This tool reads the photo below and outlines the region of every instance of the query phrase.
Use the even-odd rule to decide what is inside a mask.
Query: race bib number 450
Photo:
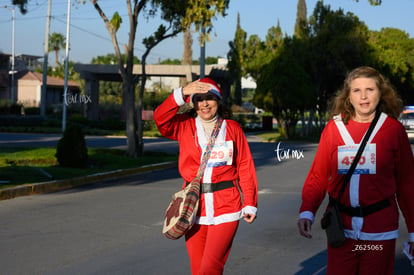
[[[367,144],[355,169],[354,174],[376,174],[376,144]],[[359,145],[346,145],[338,147],[338,174],[346,174],[351,166],[354,159],[357,153]]]

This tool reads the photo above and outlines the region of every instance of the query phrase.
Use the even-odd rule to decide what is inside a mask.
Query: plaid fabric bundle
[[[163,235],[170,239],[178,239],[182,236],[193,226],[197,213],[199,202],[201,180],[216,139],[223,121],[220,117],[215,124],[214,128],[205,152],[204,153],[197,175],[185,188],[173,194],[172,199],[166,211],[163,227]]]

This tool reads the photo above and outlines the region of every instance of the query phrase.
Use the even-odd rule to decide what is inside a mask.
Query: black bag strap
[[[367,142],[381,114],[380,110],[376,110],[376,113],[374,118],[370,125],[362,141],[355,157],[352,163],[350,168],[347,173],[345,177],[341,188],[337,200],[342,196],[349,181],[355,169],[364,150]]]

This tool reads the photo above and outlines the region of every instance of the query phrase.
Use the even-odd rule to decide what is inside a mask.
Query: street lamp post
[[[204,18],[202,23],[201,32],[201,36],[200,55],[200,79],[205,77],[205,63],[206,45],[206,40],[207,42],[206,35],[205,22],[205,18]],[[209,9],[210,9],[209,3],[208,0],[206,0],[206,8]]]
[[[12,12],[12,65],[11,63],[12,67],[10,72],[9,70],[9,74],[11,74],[11,102],[14,103],[15,101],[15,84],[14,80],[15,68],[15,11],[14,7],[11,7],[0,5],[0,7],[2,7]]]
[[[71,12],[70,6],[71,8],[70,0],[67,1],[68,4],[67,11],[67,24],[66,41],[66,45],[65,66],[64,87],[63,103],[62,122],[62,132],[64,132],[66,128],[67,108],[67,104],[66,100],[67,100],[68,80],[68,73],[69,53],[70,32],[70,10]]]
[[[48,61],[49,38],[50,23],[51,15],[51,0],[48,0],[48,7],[46,25],[45,39],[44,48],[44,59],[43,66],[42,85],[41,89],[40,108],[40,112],[42,117],[46,117],[46,105],[47,83]]]
[[[205,46],[206,42],[205,35],[205,28],[203,25],[201,30],[202,36],[202,40],[200,48],[200,79],[204,78],[205,76]]]

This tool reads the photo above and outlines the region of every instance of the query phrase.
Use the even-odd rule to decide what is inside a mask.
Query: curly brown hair
[[[348,74],[344,81],[344,84],[342,89],[335,98],[331,110],[331,117],[342,113],[344,123],[347,124],[350,119],[355,116],[355,110],[350,101],[350,94],[351,84],[354,79],[361,78],[370,78],[374,79],[380,92],[380,100],[377,107],[377,111],[383,112],[396,119],[398,118],[403,109],[403,102],[387,79],[373,67],[363,66],[355,69]]]

